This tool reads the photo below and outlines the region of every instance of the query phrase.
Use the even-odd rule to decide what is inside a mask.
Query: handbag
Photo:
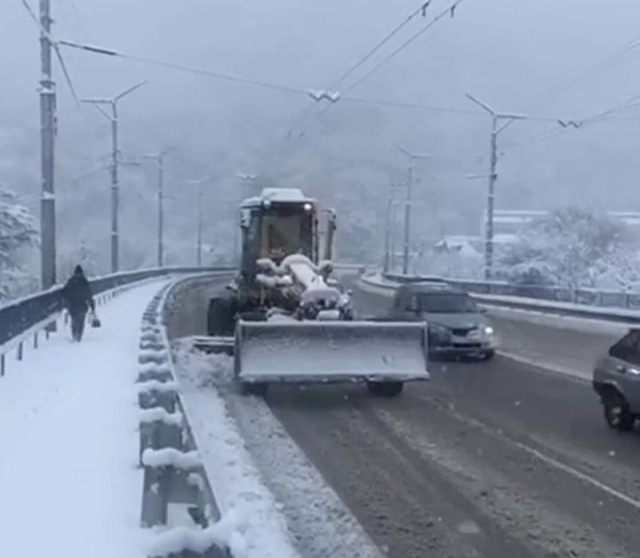
[[[92,311],[90,319],[90,323],[92,328],[100,328],[101,326],[101,322],[94,311]]]

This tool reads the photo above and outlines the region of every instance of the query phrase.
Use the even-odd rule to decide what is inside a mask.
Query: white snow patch
[[[103,307],[101,314],[103,327],[95,330],[88,328],[81,344],[71,343],[68,329],[60,331],[34,351],[27,351],[23,362],[10,362],[0,384],[0,557],[52,556],[70,558],[141,558],[144,554],[144,543],[139,526],[140,500],[142,489],[142,472],[135,467],[138,460],[138,409],[131,389],[138,372],[138,329],[142,314],[151,298],[166,281],[130,290]]]
[[[597,315],[592,318],[588,316],[589,313],[598,314],[604,313],[613,318],[629,318],[640,320],[640,311],[631,309],[606,306],[592,306],[584,304],[535,299],[515,296],[497,295],[488,295],[472,293],[472,295],[479,303],[489,305],[504,306],[509,307],[508,304],[513,304],[515,308],[522,304],[531,305],[536,312],[538,306],[541,313],[552,314],[559,312],[579,312],[584,313],[578,317],[589,319],[598,319]],[[524,310],[531,311],[528,307]]]
[[[179,392],[179,385],[177,382],[173,381],[162,382],[157,380],[149,380],[149,381],[138,383],[138,389],[139,393],[159,392],[164,393],[175,393]]]
[[[183,405],[205,470],[223,518],[233,514],[236,532],[240,535],[245,547],[236,549],[233,558],[301,558],[294,546],[285,521],[273,496],[265,486],[237,427],[227,412],[224,402],[215,390],[202,390],[190,383],[182,386]],[[218,368],[212,372],[227,374],[229,359],[218,356],[205,362],[206,368],[194,368],[188,372],[196,375],[196,383],[208,382],[212,364]]]
[[[140,423],[146,423],[161,422],[170,426],[181,426],[183,422],[183,416],[180,412],[168,413],[163,407],[155,407],[148,409],[142,409],[140,412]]]
[[[167,360],[167,353],[166,349],[154,350],[156,349],[143,349],[139,351],[139,356],[141,360],[149,359],[160,360]]]
[[[189,349],[189,340],[183,340],[175,351],[176,361],[175,372],[181,383],[184,401],[188,403],[191,426],[202,438],[210,440],[208,444],[211,451],[231,456],[232,464],[219,457],[220,464],[209,462],[217,468],[208,471],[210,480],[221,503],[234,500],[235,492],[245,488],[219,482],[247,471],[243,484],[250,480],[262,487],[253,489],[263,498],[261,506],[269,506],[273,522],[285,528],[285,520],[299,543],[299,550],[308,558],[382,558],[383,555],[345,505],[287,433],[263,400],[235,394],[230,358],[219,355],[205,355]],[[228,426],[223,429],[207,418],[207,411],[214,399],[219,413],[223,413]],[[226,469],[234,463],[239,463],[236,474]],[[250,556],[262,556],[258,552]]]
[[[203,491],[205,487],[205,483],[204,480],[200,474],[193,472],[188,474],[187,479],[187,483],[192,486],[198,487],[198,490]]]
[[[170,368],[167,363],[159,364],[152,362],[148,362],[140,365],[139,370],[140,374],[166,374],[171,372]]]
[[[227,546],[231,551],[234,558],[245,558],[246,546],[241,529],[241,520],[236,512],[232,512],[223,517],[220,521],[204,529],[194,529],[183,527],[157,532],[151,532],[147,546],[147,555],[153,558],[162,558],[187,550],[198,553],[202,553],[214,546],[222,547]]]
[[[261,284],[270,288],[288,287],[293,284],[291,277],[287,276],[270,276],[263,274],[257,274],[256,279]]]
[[[154,449],[148,448],[143,451],[142,457],[142,461],[145,466],[157,468],[162,467],[172,466],[176,468],[185,470],[197,468],[201,465],[200,457],[197,451],[184,452],[171,448]]]
[[[489,311],[490,316],[500,317],[522,321],[559,329],[569,329],[573,330],[599,334],[621,335],[628,331],[631,326],[629,323],[609,321],[605,321],[584,317],[580,317],[566,316],[498,306],[482,303]]]

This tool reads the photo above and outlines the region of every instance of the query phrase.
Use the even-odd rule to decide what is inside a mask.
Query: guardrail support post
[[[0,377],[3,377],[5,374],[5,355],[4,353],[0,355]]]
[[[17,360],[22,361],[23,359],[23,342],[21,342],[18,344],[17,355]]]

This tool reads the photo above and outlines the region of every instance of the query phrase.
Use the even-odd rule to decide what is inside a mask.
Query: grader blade
[[[236,330],[235,372],[238,380],[244,384],[289,382],[294,383],[375,382],[401,382],[425,380],[429,379],[427,368],[427,344],[425,323],[409,323],[349,321],[327,322],[312,321],[292,322],[251,322],[239,321]]]

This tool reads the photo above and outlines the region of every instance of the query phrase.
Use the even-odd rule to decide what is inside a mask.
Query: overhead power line
[[[583,128],[594,124],[618,121],[628,114],[632,114],[636,110],[640,108],[640,94],[636,94],[623,101],[618,103],[607,109],[582,120],[576,121],[568,121],[558,120],[561,128],[554,127],[523,141],[510,143],[507,147],[518,147],[540,143]]]
[[[424,34],[446,16],[454,17],[457,7],[465,0],[456,0],[447,8],[438,14],[428,23],[408,39],[395,50],[377,64],[368,72],[354,83],[350,85],[346,92],[351,91],[389,62]]]
[[[428,9],[433,0],[422,1],[413,12],[394,28],[363,56],[359,59],[349,68],[331,85],[330,89],[335,90],[358,69],[365,63],[394,37],[407,25],[415,18],[420,15],[425,18]],[[287,130],[287,135],[290,135],[291,131],[301,124],[304,120],[313,110],[317,103],[311,103],[298,117],[294,118],[292,123]]]
[[[336,89],[359,68],[415,18],[420,15],[425,18],[426,12],[433,0],[429,0],[425,2],[421,2],[417,9],[412,12],[409,16],[398,25],[380,41],[364,56],[355,63],[344,73],[337,80],[331,87],[331,89]]]
[[[52,38],[50,34],[41,24],[35,12],[26,0],[21,0],[23,5],[39,30],[49,40],[59,62],[66,82],[77,105],[80,106],[80,101],[77,92],[67,68],[66,64],[59,48],[59,44]]]
[[[396,57],[399,54],[422,36],[441,20],[447,16],[454,17],[457,7],[465,0],[456,0],[447,8],[440,12],[418,31],[412,35],[403,43],[397,48],[379,62],[371,69],[348,87],[343,93],[347,93],[351,91]],[[317,114],[316,119],[320,118],[326,114],[330,109],[332,105],[327,105],[324,109]],[[304,135],[304,131],[301,131],[301,136]]]
[[[209,77],[215,79],[290,93],[309,95],[309,90],[265,81],[256,80],[209,70],[201,69],[162,60],[134,55],[110,49],[88,45],[72,41],[61,40],[57,42],[62,46],[82,50],[96,54],[124,59],[167,68],[193,74]]]
[[[626,57],[635,52],[640,51],[640,35],[627,41],[620,45],[604,59],[586,66],[563,85],[560,86],[556,91],[552,93],[550,99],[560,96],[586,80],[597,75],[602,72],[613,68],[614,64],[619,62]]]

